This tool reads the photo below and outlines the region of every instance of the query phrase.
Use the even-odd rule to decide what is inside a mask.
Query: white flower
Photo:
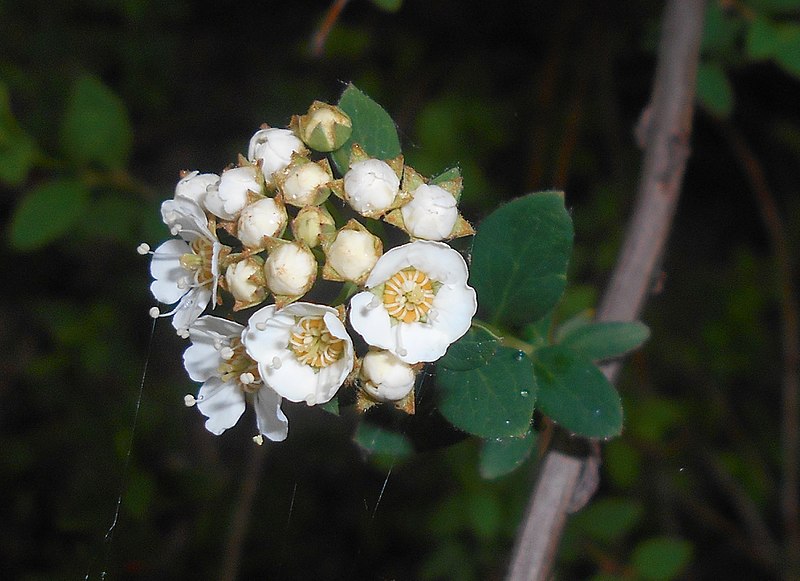
[[[202,174],[198,171],[193,171],[185,174],[176,185],[175,190],[175,198],[186,198],[190,199],[199,205],[203,206],[207,191],[208,186],[216,185],[221,178],[216,174]]]
[[[159,302],[166,304],[179,303],[173,310],[160,316],[173,315],[172,323],[180,335],[185,336],[189,327],[212,300],[215,305],[220,268],[220,257],[228,252],[229,248],[221,244],[208,227],[208,222],[202,209],[190,200],[179,198],[165,201],[161,206],[162,216],[173,234],[179,234],[182,239],[171,239],[160,245],[153,253],[150,270],[154,280],[149,288]]]
[[[252,163],[261,160],[262,164],[261,169],[267,182],[271,182],[274,174],[284,169],[289,165],[293,153],[305,154],[307,150],[302,141],[289,129],[268,128],[257,131],[250,139],[248,150],[248,158]]]
[[[390,250],[379,259],[365,283],[368,290],[355,295],[350,302],[350,320],[353,327],[369,344],[390,351],[406,363],[431,362],[443,356],[449,345],[467,332],[477,308],[475,291],[467,285],[468,269],[462,256],[443,242],[416,241]]]
[[[209,186],[205,199],[205,208],[211,213],[224,220],[234,220],[248,203],[249,193],[261,194],[262,187],[258,179],[257,167],[246,165],[226,170],[221,176],[218,184]]]
[[[294,243],[284,243],[278,242],[270,251],[264,266],[264,272],[268,288],[276,295],[291,297],[299,297],[309,291],[316,278],[318,265],[312,252],[302,244]]]
[[[301,208],[308,205],[316,205],[320,203],[320,199],[330,191],[323,187],[334,179],[328,169],[317,163],[301,163],[292,169],[281,182],[281,190],[287,203]]]
[[[245,354],[241,339],[243,326],[231,321],[211,316],[204,316],[195,321],[189,329],[189,334],[192,344],[184,353],[184,365],[191,379],[203,383],[196,398],[187,397],[187,403],[196,403],[200,412],[208,418],[205,424],[206,429],[216,435],[235,425],[245,410],[245,403],[249,393],[255,409],[259,433],[273,441],[283,441],[288,433],[288,421],[280,408],[282,398],[260,380],[256,363]]]
[[[353,209],[361,215],[373,217],[381,214],[391,208],[399,191],[400,179],[392,168],[386,162],[376,159],[369,159],[353,163],[343,179],[344,195],[346,200]]]
[[[399,402],[409,394],[414,387],[415,379],[415,373],[411,366],[387,351],[383,350],[377,351],[371,350],[363,358],[360,372],[361,388],[376,400],[384,402]]]
[[[380,240],[355,220],[351,220],[346,226],[337,233],[335,239],[329,244],[325,246],[326,262],[323,272],[323,277],[329,280],[350,281],[360,284],[365,280],[381,255],[382,251],[382,244]]]
[[[299,301],[277,311],[274,304],[261,308],[252,315],[242,335],[242,341],[249,356],[257,362],[261,378],[280,395],[293,402],[305,401],[309,405],[321,404],[330,401],[353,368],[354,362],[353,344],[334,308]]]
[[[272,198],[264,198],[244,207],[240,214],[238,222],[237,237],[246,248],[259,249],[264,248],[265,238],[280,236],[289,220],[284,206]]]
[[[250,307],[262,302],[266,297],[267,292],[265,286],[263,271],[263,261],[258,257],[252,256],[244,260],[229,265],[226,270],[225,279],[228,289],[233,296],[236,302],[234,310]]]
[[[442,240],[450,237],[458,218],[457,201],[451,193],[439,186],[423,184],[414,191],[411,200],[400,208],[404,223],[409,234],[413,237],[428,240]]]

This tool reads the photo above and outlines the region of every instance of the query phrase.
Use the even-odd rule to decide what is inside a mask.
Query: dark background
[[[463,214],[475,224],[500,202],[537,189],[563,188],[576,226],[576,247],[564,311],[593,307],[615,261],[641,168],[633,130],[651,90],[661,2],[406,2],[393,14],[363,0],[350,1],[316,57],[310,47],[330,5],[322,2],[200,3],[146,0],[0,1],[0,78],[8,90],[15,119],[47,154],[20,183],[0,183],[0,215],[7,226],[25,193],[54,175],[72,172],[58,131],[73,81],[89,72],[121,97],[135,137],[127,167],[92,181],[92,208],[68,233],[42,248],[22,252],[5,237],[0,251],[4,293],[0,316],[0,569],[13,579],[159,579],[217,579],[234,570],[231,547],[241,548],[241,579],[502,579],[523,507],[535,478],[535,459],[502,480],[483,481],[476,468],[476,442],[425,450],[407,460],[368,459],[351,441],[353,420],[286,404],[292,430],[286,443],[253,447],[251,416],[218,438],[205,431],[201,415],[183,406],[183,395],[194,390],[180,364],[184,344],[162,318],[151,332],[148,262],[134,251],[143,239],[153,246],[167,237],[157,206],[171,194],[181,168],[218,172],[237,158],[260,123],[283,127],[315,99],[334,101],[350,80],[386,108],[398,124],[407,162],[427,176],[459,163],[465,179]],[[665,537],[681,541],[692,552],[680,578],[774,578],[780,569],[783,538],[779,493],[784,464],[781,445],[781,301],[778,261],[745,167],[756,163],[784,224],[792,267],[798,242],[800,165],[799,68],[778,59],[754,59],[747,32],[758,16],[796,27],[799,2],[711,2],[702,62],[726,75],[730,94],[702,93],[684,190],[664,267],[664,285],[642,316],[654,333],[645,349],[631,357],[620,385],[627,415],[625,434],[605,446],[599,510],[571,522],[558,565],[562,578],[636,578],[636,553],[649,540]],[[245,538],[230,540],[244,485],[256,483]],[[124,490],[113,539],[103,541]],[[434,377],[425,377],[422,388],[433,391]]]

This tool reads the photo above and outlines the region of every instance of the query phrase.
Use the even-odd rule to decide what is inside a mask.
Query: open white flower
[[[366,291],[356,294],[350,302],[350,320],[353,327],[369,344],[389,351],[406,363],[431,362],[443,356],[449,345],[467,332],[477,308],[476,291],[467,285],[468,269],[462,256],[443,242],[416,241],[390,250],[378,260],[365,283]]]
[[[180,235],[181,239],[171,239],[160,245],[153,253],[150,270],[154,279],[150,287],[152,293],[159,302],[166,304],[179,303],[173,310],[159,316],[173,316],[172,323],[179,335],[186,336],[189,327],[203,311],[211,300],[216,305],[217,286],[220,273],[220,259],[231,250],[219,242],[211,230],[203,210],[189,199],[179,198],[165,201],[161,206],[162,216],[172,233]]]
[[[290,164],[293,153],[304,154],[308,152],[303,142],[288,129],[266,128],[258,131],[251,137],[248,149],[248,159],[254,163],[261,159],[261,169],[268,184],[272,182],[274,174],[284,169]]]
[[[188,329],[192,345],[183,353],[184,365],[191,379],[203,383],[196,398],[187,395],[186,404],[196,404],[200,412],[208,418],[205,424],[205,428],[217,436],[235,424],[244,412],[248,396],[252,401],[256,415],[259,433],[273,441],[283,441],[288,435],[288,421],[280,408],[282,398],[260,380],[256,363],[247,356],[241,341],[243,326],[231,321],[211,316],[205,316],[196,320]]]
[[[262,308],[252,314],[242,335],[242,341],[249,356],[257,362],[261,378],[280,395],[293,402],[305,402],[309,405],[326,403],[334,396],[353,368],[354,362],[353,343],[334,308],[299,301],[279,310],[273,304]]]

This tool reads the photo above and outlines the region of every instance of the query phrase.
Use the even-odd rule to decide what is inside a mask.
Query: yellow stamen
[[[237,381],[242,374],[249,373],[253,375],[253,381],[247,383],[237,382],[246,393],[253,393],[257,391],[261,388],[262,384],[257,365],[246,353],[243,345],[238,337],[230,338],[230,343],[229,347],[233,353],[231,357],[223,360],[218,369],[221,379],[226,382],[236,379]]]
[[[426,320],[436,294],[433,287],[433,281],[424,273],[413,268],[407,268],[398,272],[385,282],[383,294],[383,303],[390,316],[401,322],[410,323]]]
[[[300,318],[291,335],[289,345],[300,363],[318,368],[326,367],[338,361],[344,354],[345,344],[344,340],[334,337],[328,329],[322,317],[318,316],[309,316]]]

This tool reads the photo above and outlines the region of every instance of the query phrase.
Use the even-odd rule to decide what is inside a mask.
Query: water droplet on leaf
[[[529,395],[529,391],[525,389],[520,391],[520,396],[523,397],[528,397]]]
[[[522,361],[525,357],[525,355],[523,351],[516,351],[518,352],[514,355],[514,359],[517,361]]]

